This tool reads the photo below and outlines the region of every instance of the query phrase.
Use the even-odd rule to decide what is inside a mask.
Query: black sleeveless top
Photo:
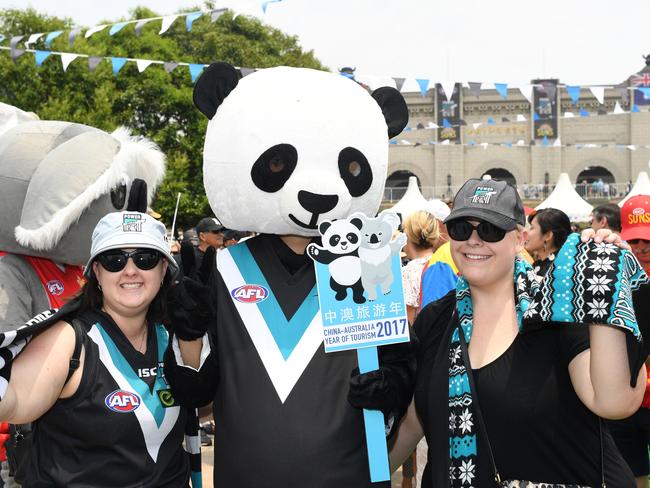
[[[162,376],[159,349],[167,346],[167,335],[162,326],[149,325],[146,354],[141,354],[136,350],[109,316],[100,312],[84,312],[79,317],[84,324],[83,344],[85,355],[81,382],[75,394],[69,398],[60,400],[35,423],[29,470],[24,484],[24,488],[57,487],[157,487],[176,488],[188,486],[189,462],[182,445],[186,418],[185,411],[179,407],[164,408],[157,392],[168,388]]]

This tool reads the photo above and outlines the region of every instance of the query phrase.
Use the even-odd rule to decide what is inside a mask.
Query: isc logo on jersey
[[[269,291],[264,287],[260,285],[254,285],[246,284],[248,285],[243,285],[231,291],[231,296],[236,300],[243,303],[257,303],[262,301],[266,299],[269,295]]]
[[[119,389],[106,396],[105,403],[108,408],[116,412],[123,413],[130,413],[139,407],[141,403],[140,397],[135,393]]]

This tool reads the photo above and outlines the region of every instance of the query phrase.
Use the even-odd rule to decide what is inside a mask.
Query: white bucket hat
[[[97,224],[92,235],[91,254],[85,268],[84,274],[87,278],[92,272],[92,263],[99,254],[112,249],[137,248],[155,249],[163,254],[168,261],[168,270],[172,276],[178,271],[178,266],[170,252],[170,246],[167,237],[165,225],[146,214],[132,211],[108,213]]]

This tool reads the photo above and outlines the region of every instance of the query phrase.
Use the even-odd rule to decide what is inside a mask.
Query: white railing
[[[589,201],[614,200],[621,200],[630,190],[632,185],[629,183],[587,183],[575,184],[574,187],[580,196]],[[522,198],[528,200],[543,200],[551,193],[555,185],[533,184],[527,185],[518,185],[518,189]],[[453,199],[453,197],[460,187],[456,186],[425,186],[420,188],[421,193],[426,199],[437,198],[448,201]],[[403,197],[406,191],[406,187],[386,187],[384,191],[384,202],[397,202]]]

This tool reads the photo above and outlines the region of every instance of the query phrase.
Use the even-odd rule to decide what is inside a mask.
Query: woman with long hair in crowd
[[[529,228],[528,231],[528,237],[525,243],[525,249],[536,259],[533,263],[533,267],[537,274],[541,276],[545,275],[548,269],[555,258],[555,256],[558,251],[572,232],[570,219],[565,213],[558,209],[552,208],[544,208],[532,214],[528,217]]]
[[[182,446],[185,428],[186,411],[175,404],[162,373],[163,354],[168,342],[168,335],[162,323],[165,312],[166,291],[177,267],[169,251],[164,225],[146,214],[137,212],[117,212],[106,215],[99,221],[92,235],[91,256],[85,271],[87,281],[79,295],[60,310],[62,318],[34,336],[13,361],[10,379],[0,405],[0,419],[19,424],[35,421],[24,483],[25,488],[59,486],[72,487],[187,487],[190,474],[188,458]]]
[[[414,399],[401,426],[391,453],[392,466],[402,462],[424,434],[430,447],[422,487],[596,487],[623,488],[635,485],[633,477],[599,418],[624,418],[638,409],[646,383],[639,331],[633,316],[626,315],[631,306],[629,283],[643,281],[646,274],[625,253],[609,243],[580,243],[575,236],[570,236],[541,285],[529,265],[517,256],[527,240],[523,205],[515,189],[504,181],[469,179],[456,195],[452,212],[446,220],[453,258],[462,274],[454,291],[421,310],[413,326],[421,342]],[[588,292],[583,285],[590,281],[599,285]],[[570,301],[580,293],[581,300]]]

